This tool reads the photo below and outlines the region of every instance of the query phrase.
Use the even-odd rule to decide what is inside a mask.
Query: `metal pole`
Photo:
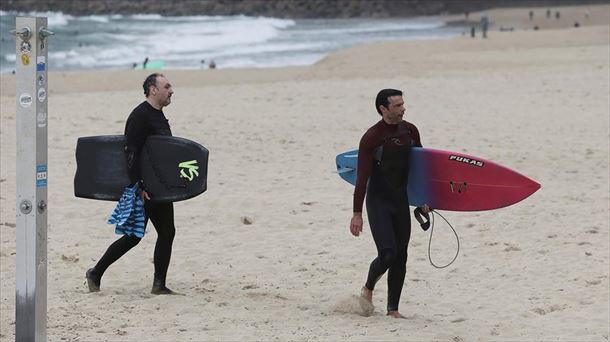
[[[31,18],[17,17],[16,28],[13,32],[16,36],[17,108],[16,112],[17,138],[16,185],[16,324],[15,341],[46,341],[47,297],[47,140],[47,128],[48,118],[47,103],[48,85],[47,81],[48,41],[46,37],[53,33],[46,30],[47,18]]]

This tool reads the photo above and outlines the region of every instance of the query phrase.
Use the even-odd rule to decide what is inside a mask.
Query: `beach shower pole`
[[[54,34],[46,29],[48,18],[34,18],[16,17],[16,30],[11,31],[16,37],[16,72],[17,76],[16,89],[16,131],[17,135],[16,168],[16,315],[15,341],[46,341],[47,297],[47,171],[48,150],[47,141],[48,104],[47,100],[48,88],[47,78],[48,36]]]

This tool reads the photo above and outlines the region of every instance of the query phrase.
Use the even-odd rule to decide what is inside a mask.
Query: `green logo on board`
[[[186,161],[182,162],[178,165],[181,170],[180,171],[180,177],[188,179],[190,181],[192,181],[195,176],[196,178],[199,174],[197,170],[200,168],[195,164],[197,164],[197,160],[192,160],[190,161]],[[188,170],[188,175],[187,173]]]

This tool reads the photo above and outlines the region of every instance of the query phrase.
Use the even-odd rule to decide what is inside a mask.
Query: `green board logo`
[[[190,161],[186,161],[182,162],[178,165],[180,169],[180,177],[188,179],[190,181],[192,181],[194,177],[200,176],[197,170],[200,168],[195,164],[197,164],[197,160],[192,160]],[[188,175],[187,173],[188,170]]]

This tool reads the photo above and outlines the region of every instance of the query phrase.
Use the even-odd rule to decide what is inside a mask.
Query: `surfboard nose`
[[[527,182],[524,187],[528,188],[531,192],[529,194],[525,195],[524,199],[530,196],[541,188],[541,184],[534,180],[528,177],[524,176],[526,178],[526,182]]]

